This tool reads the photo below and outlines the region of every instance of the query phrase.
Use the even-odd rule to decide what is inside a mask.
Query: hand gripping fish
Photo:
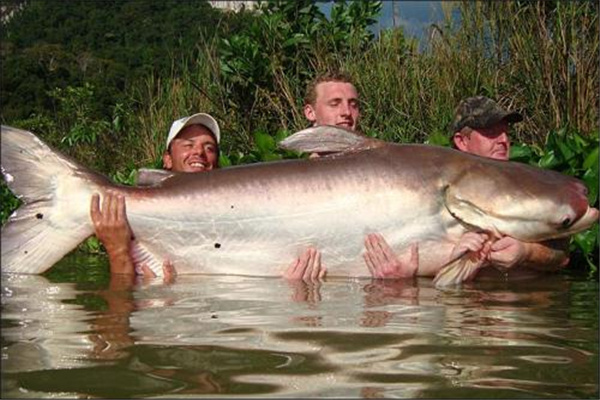
[[[361,256],[365,235],[379,232],[395,251],[401,252],[413,243],[419,243],[419,276],[433,276],[442,273],[435,281],[438,286],[460,283],[470,273],[464,268],[472,268],[463,255],[455,260],[448,259],[459,238],[467,231],[485,232],[494,239],[507,235],[523,241],[535,242],[568,236],[588,228],[598,220],[598,210],[588,205],[585,185],[572,177],[514,162],[492,160],[437,146],[392,144],[366,137],[340,128],[325,126],[311,128],[296,133],[279,144],[282,148],[307,152],[335,152],[329,156],[311,159],[279,161],[224,168],[197,174],[161,174],[148,185],[131,187],[118,185],[51,148],[30,132],[3,126],[1,141],[1,165],[4,178],[9,187],[23,202],[1,229],[1,272],[41,274],[95,232],[90,216],[90,198],[95,193],[115,192],[126,197],[128,221],[136,238],[132,252],[137,262],[146,262],[157,275],[162,275],[162,260],[169,259],[179,274],[224,274],[281,276],[289,261],[298,256],[310,245],[319,248],[329,276],[367,277],[369,273]]]

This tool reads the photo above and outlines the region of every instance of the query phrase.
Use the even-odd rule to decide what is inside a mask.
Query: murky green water
[[[158,280],[142,282],[113,281],[109,284],[106,276],[97,276],[88,282],[70,283],[68,273],[57,280],[53,277],[4,275],[2,279],[2,398],[75,397],[119,398],[136,397],[389,397],[420,398],[598,398],[598,283],[567,275],[550,275],[534,279],[474,283],[461,289],[437,291],[426,278],[415,282],[376,283],[369,280],[328,280],[319,285],[291,284],[281,279],[203,276],[183,276],[168,284]],[[74,271],[98,274],[92,259],[68,258],[61,263]]]

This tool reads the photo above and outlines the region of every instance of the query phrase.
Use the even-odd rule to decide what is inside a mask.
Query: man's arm
[[[127,220],[126,215],[125,200],[123,196],[107,192],[104,196],[101,209],[99,203],[99,195],[95,193],[92,197],[90,211],[91,216],[95,229],[96,236],[103,244],[108,254],[110,265],[111,274],[135,274],[134,264],[130,254],[130,250],[132,239],[132,233]]]
[[[519,265],[523,267],[534,269],[540,271],[554,271],[565,267],[569,261],[568,249],[569,239],[561,239],[553,240],[537,243],[526,243],[510,237],[504,237],[495,242],[491,247],[491,251],[488,258],[493,265],[508,269]]]

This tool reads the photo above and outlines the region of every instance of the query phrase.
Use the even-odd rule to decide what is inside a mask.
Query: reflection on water
[[[375,282],[355,279],[329,280],[320,284],[290,284],[282,279],[205,276],[183,276],[168,284],[157,280],[133,283],[126,279],[115,279],[103,288],[83,288],[71,283],[53,283],[44,277],[5,275],[2,280],[2,397],[93,397],[116,398],[151,396],[175,397],[228,396],[291,397],[438,397],[453,398],[558,397],[598,397],[598,283],[560,275],[512,282],[480,282],[458,289],[436,290],[427,279],[411,282]]]

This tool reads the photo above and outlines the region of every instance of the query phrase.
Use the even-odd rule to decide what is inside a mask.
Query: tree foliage
[[[364,51],[375,37],[369,28],[375,21],[381,9],[381,2],[335,2],[329,20],[312,0],[289,1],[277,0],[259,3],[259,13],[247,30],[222,39],[219,48],[220,64],[223,84],[228,88],[227,106],[248,116],[248,130],[258,127],[272,129],[276,126],[287,128],[299,125],[303,117],[298,113],[306,85],[316,74],[330,68],[343,69],[342,65],[335,64],[337,59],[351,51]]]
[[[81,86],[85,81],[95,87],[96,101],[102,105],[97,110],[109,118],[111,114],[110,108],[124,96],[127,88],[150,73],[168,74],[181,72],[182,61],[193,59],[198,53],[198,43],[207,40],[215,34],[225,35],[243,24],[247,14],[225,13],[211,7],[206,1],[183,1],[179,0],[147,1],[105,0],[101,1],[71,0],[67,3],[59,0],[35,0],[10,3],[12,14],[3,21],[1,59],[3,68],[1,99],[3,121],[27,118],[33,114],[51,111],[54,107],[49,90],[71,86]]]

